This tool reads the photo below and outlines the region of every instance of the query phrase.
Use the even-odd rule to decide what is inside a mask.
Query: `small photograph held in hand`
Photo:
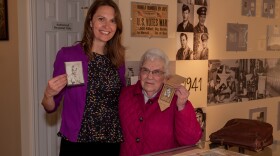
[[[172,86],[165,84],[163,87],[163,89],[160,96],[160,99],[170,104],[171,101],[174,95],[175,91],[175,90]]]
[[[77,61],[75,62],[65,62],[65,65],[67,77],[68,82],[67,83],[68,86],[79,85],[84,84],[84,79],[83,74],[82,63],[81,61]]]

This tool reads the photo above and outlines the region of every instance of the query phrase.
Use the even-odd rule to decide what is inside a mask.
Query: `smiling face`
[[[164,61],[160,59],[148,59],[143,63],[142,68],[143,70],[140,71],[140,76],[139,76],[143,90],[146,92],[149,97],[151,97],[160,90],[163,84],[165,79],[164,72]],[[153,74],[154,71],[155,74]],[[149,70],[148,72],[146,71]],[[153,72],[151,72],[152,70]]]
[[[114,35],[116,31],[117,27],[117,25],[115,19],[115,9],[110,6],[100,6],[97,10],[95,14],[93,16],[91,22],[92,29],[94,37],[94,42],[105,42],[105,43],[111,39]]]

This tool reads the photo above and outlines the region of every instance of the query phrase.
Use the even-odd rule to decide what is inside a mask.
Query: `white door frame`
[[[21,156],[32,156],[39,155],[35,153],[37,148],[36,146],[35,127],[35,108],[34,108],[37,95],[36,94],[36,80],[34,76],[36,75],[36,70],[34,65],[36,57],[36,53],[34,51],[36,44],[36,34],[33,34],[37,31],[33,31],[34,26],[35,14],[35,4],[36,0],[27,0],[23,1],[21,0],[17,0],[18,8],[17,7],[18,13],[18,19],[19,27],[18,25],[19,39],[19,60],[20,98],[20,112],[21,134]]]

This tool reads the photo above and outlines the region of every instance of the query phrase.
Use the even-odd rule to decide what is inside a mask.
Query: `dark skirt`
[[[93,142],[87,143],[75,142],[71,142],[66,140],[62,138],[61,141],[60,152],[59,156],[86,156],[103,155],[114,156],[118,156],[120,151],[120,143],[107,143]]]

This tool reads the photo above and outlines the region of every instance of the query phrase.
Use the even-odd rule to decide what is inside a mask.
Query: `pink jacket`
[[[193,145],[197,143],[201,137],[202,133],[200,126],[196,119],[195,111],[190,101],[188,101],[185,107],[182,111],[178,111],[176,104],[177,96],[173,97],[170,107],[163,111],[161,111],[159,107],[158,100],[160,92],[152,99],[150,99],[145,105],[144,100],[144,96],[142,93],[142,88],[139,80],[136,85],[129,86],[123,89],[120,96],[120,102],[119,107],[120,119],[123,132],[124,140],[121,146],[120,156],[135,156],[159,151],[177,147],[187,145]]]

